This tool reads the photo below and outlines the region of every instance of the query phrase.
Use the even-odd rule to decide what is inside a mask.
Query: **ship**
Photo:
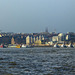
[[[69,47],[73,48],[75,47],[71,44],[70,44],[66,47],[68,47],[71,48]]]
[[[22,48],[26,48],[26,45],[22,44],[21,48],[22,46]]]
[[[28,45],[24,45],[24,44],[20,47],[25,48],[32,48],[34,46]]]
[[[54,47],[55,48],[59,48],[59,45],[55,44]]]
[[[16,45],[16,48],[21,48],[21,45]]]
[[[11,43],[9,46],[8,44],[8,48],[21,48],[21,46],[19,45],[14,44],[12,45]]]
[[[63,44],[62,43],[61,48],[66,48],[67,46]]]
[[[0,48],[7,48],[7,45],[2,44],[1,43]]]

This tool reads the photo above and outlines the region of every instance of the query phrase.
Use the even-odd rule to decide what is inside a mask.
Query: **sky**
[[[57,33],[60,32],[66,33],[67,32],[75,32],[75,0],[0,0],[0,30],[3,32],[12,32],[19,33],[17,32],[26,33],[31,33],[44,32],[47,27],[48,29],[49,32],[53,32],[55,29]]]

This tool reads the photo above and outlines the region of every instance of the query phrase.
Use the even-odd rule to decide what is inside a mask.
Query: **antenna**
[[[55,34],[56,33],[56,29],[54,29]]]

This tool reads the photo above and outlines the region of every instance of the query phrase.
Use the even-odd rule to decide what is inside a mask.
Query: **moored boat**
[[[55,44],[54,47],[55,48],[59,48],[59,45]]]
[[[24,44],[20,47],[25,48],[32,48],[34,46],[28,45],[24,45]]]
[[[16,44],[12,45],[13,44],[9,44],[8,47],[9,48],[16,48]]]
[[[22,46],[22,48],[26,48],[26,45],[22,44],[21,48]]]
[[[32,48],[34,46],[30,45],[23,44],[22,43],[21,48]]]
[[[3,48],[3,45],[0,45],[0,48]]]
[[[21,48],[21,46],[16,44],[12,45],[11,43],[9,46],[8,44],[8,48]]]
[[[66,48],[67,46],[63,44],[62,43],[61,48]]]
[[[21,48],[21,45],[17,45],[16,48]]]
[[[7,45],[2,44],[1,43],[0,48],[7,48]]]
[[[71,48],[69,47],[73,48],[75,47],[71,44],[70,44],[66,47],[68,47]]]

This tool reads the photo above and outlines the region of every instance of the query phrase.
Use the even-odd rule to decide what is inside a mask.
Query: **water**
[[[13,48],[0,48],[0,75],[75,75],[75,48],[53,48],[45,47],[42,47],[38,48],[19,48],[21,49]]]

